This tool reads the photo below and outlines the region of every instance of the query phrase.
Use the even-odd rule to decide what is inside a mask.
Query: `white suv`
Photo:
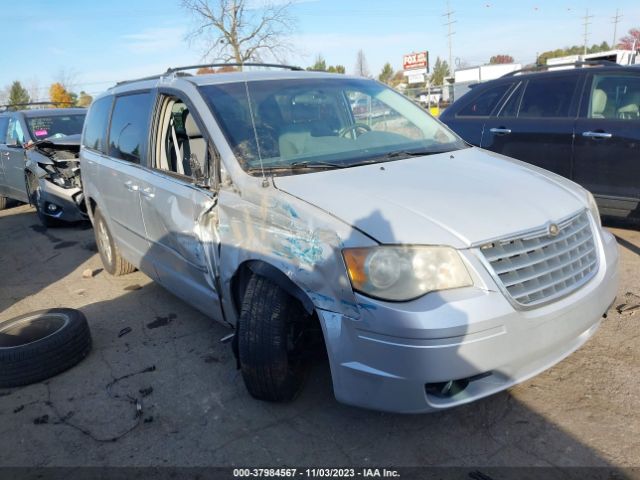
[[[175,69],[157,77],[119,84],[97,99],[90,108],[83,135],[81,161],[83,186],[105,270],[119,276],[137,268],[207,315],[235,327],[233,344],[248,391],[256,398],[275,401],[292,399],[300,389],[307,369],[314,331],[321,331],[330,362],[335,395],[341,401],[358,406],[398,412],[424,412],[463,404],[512,386],[559,362],[592,336],[617,293],[617,245],[612,235],[602,229],[592,196],[576,184],[538,168],[470,146],[406,98],[376,81],[339,75],[288,70],[254,71],[192,76]],[[359,97],[384,105],[384,115],[355,114],[349,99]]]

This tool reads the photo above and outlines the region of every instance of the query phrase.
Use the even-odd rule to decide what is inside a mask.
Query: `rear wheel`
[[[255,398],[268,401],[291,401],[301,389],[308,372],[308,328],[312,319],[297,300],[269,280],[261,276],[253,275],[250,279],[244,296],[237,334],[239,359],[244,382],[250,394]]]
[[[135,267],[121,256],[119,251],[112,237],[105,220],[98,208],[96,208],[93,215],[94,219],[94,230],[97,247],[105,269],[110,274],[116,276],[120,276],[131,273],[135,271]]]

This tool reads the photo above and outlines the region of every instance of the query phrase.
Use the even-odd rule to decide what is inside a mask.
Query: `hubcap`
[[[108,263],[111,264],[112,262],[112,256],[111,245],[109,240],[109,236],[103,221],[98,222],[98,240],[100,249],[103,254],[106,258]]]

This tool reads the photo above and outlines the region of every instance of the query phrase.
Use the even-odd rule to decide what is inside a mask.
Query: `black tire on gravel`
[[[109,230],[106,222],[99,209],[100,208],[96,208],[93,214],[94,222],[94,232],[98,251],[105,269],[110,274],[116,276],[122,276],[134,272],[137,268],[122,257]]]
[[[7,197],[1,196],[0,197],[0,210],[2,210],[6,209],[7,205]]]
[[[310,317],[299,302],[269,280],[254,274],[248,283],[244,297],[238,327],[238,350],[242,375],[247,389],[254,398],[267,401],[280,402],[292,400],[300,390],[308,373],[308,359],[305,354],[306,343],[304,340]]]
[[[39,382],[54,376],[74,366],[87,356],[91,348],[91,334],[85,317],[80,311],[66,308],[54,308],[25,314],[0,323],[0,387],[4,388],[21,386]]]

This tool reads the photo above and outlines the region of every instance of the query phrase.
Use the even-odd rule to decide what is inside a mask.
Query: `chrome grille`
[[[550,235],[546,226],[513,238],[491,242],[482,246],[481,251],[505,289],[516,303],[526,306],[532,306],[563,297],[576,290],[594,276],[598,267],[598,258],[588,214],[584,211],[558,224],[558,233],[555,237]]]

